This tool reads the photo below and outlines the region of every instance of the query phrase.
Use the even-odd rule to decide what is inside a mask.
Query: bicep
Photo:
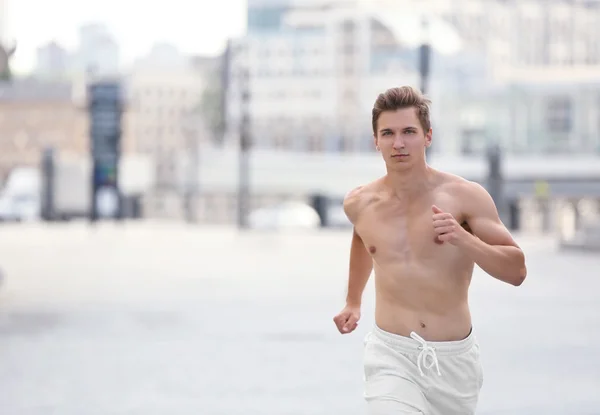
[[[353,226],[352,243],[351,241],[352,247],[353,249],[359,251],[363,251],[363,250],[368,253],[367,249],[361,237],[357,231],[355,226],[354,228]]]
[[[356,224],[358,213],[358,208],[360,197],[360,191],[362,187],[358,187],[350,191],[345,197],[343,203],[343,210],[345,214],[349,220],[352,224]]]
[[[473,218],[468,222],[473,234],[484,242],[490,245],[515,246],[516,248],[517,245],[510,233],[499,219],[493,219],[491,218],[478,216]]]
[[[491,245],[517,246],[509,231],[502,222],[499,216],[497,208],[490,194],[482,187],[476,184],[471,191],[472,193],[471,197],[465,200],[471,200],[467,209],[467,223],[473,234],[484,242]]]
[[[350,256],[351,267],[358,266],[362,268],[364,266],[368,268],[372,267],[373,264],[371,255],[367,247],[361,237],[354,227],[351,245]]]

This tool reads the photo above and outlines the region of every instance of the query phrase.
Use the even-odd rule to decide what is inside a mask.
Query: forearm
[[[490,275],[504,282],[517,286],[521,285],[525,278],[527,273],[524,255],[520,248],[513,246],[490,245],[484,242],[475,236],[470,235],[462,245],[462,247],[480,268]]]
[[[372,258],[366,250],[361,239],[355,235],[353,238],[350,253],[348,289],[346,301],[346,304],[358,306],[361,304],[363,293],[373,268]]]
[[[372,263],[368,267],[364,265],[356,268],[350,272],[348,283],[348,291],[346,300],[346,304],[359,306],[362,301],[362,295],[372,271]]]

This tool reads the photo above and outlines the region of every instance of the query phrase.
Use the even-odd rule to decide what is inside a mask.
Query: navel
[[[420,322],[421,329],[422,328],[426,328],[426,326],[424,322]]]
[[[376,248],[375,246],[371,246],[369,247],[369,251],[371,254],[375,254],[376,252]]]

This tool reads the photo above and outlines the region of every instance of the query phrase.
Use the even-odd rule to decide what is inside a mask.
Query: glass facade
[[[288,8],[281,6],[270,6],[268,7],[258,7],[248,8],[248,13],[247,22],[248,32],[251,33],[277,31],[281,30],[283,25],[283,18]]]

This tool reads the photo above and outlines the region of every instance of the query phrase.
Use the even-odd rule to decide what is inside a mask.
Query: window
[[[259,31],[279,29],[281,25],[282,19],[286,11],[285,7],[250,7],[248,10],[247,24],[250,31]]]
[[[597,118],[597,128],[595,132],[592,132],[592,134],[595,138],[595,147],[599,153],[600,151],[600,95],[599,93],[597,100],[597,112],[596,110]]]
[[[567,133],[571,131],[572,125],[572,114],[571,102],[568,97],[552,97],[547,100],[546,115],[546,125],[548,129],[553,132]]]
[[[352,61],[348,60],[347,59],[344,63],[343,68],[343,74],[346,75],[353,75],[355,71],[355,66],[354,66]]]
[[[323,140],[322,136],[316,134],[312,134],[309,138],[309,151],[314,152],[322,152],[323,150]]]
[[[343,32],[347,34],[353,33],[355,30],[356,25],[355,24],[354,22],[350,20],[347,20],[343,22],[341,27]]]

